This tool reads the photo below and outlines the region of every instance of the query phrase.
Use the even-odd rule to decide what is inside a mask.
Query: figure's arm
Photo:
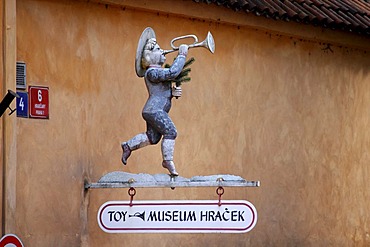
[[[170,68],[166,68],[150,69],[147,74],[147,76],[150,81],[159,83],[164,81],[171,80],[175,79],[181,72],[185,64],[188,49],[188,45],[181,45],[179,49],[179,54],[175,60],[174,61]]]

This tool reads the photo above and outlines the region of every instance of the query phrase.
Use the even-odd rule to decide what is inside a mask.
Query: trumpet
[[[129,215],[129,218],[133,217],[137,217],[140,218],[145,221],[145,211],[142,213],[136,212],[135,214],[131,215]]]
[[[206,48],[212,53],[216,52],[215,51],[215,45],[213,37],[211,33],[209,31],[206,38],[206,39],[201,42],[198,42],[198,40],[197,36],[191,34],[191,35],[180,36],[173,39],[172,39],[170,44],[172,48],[172,50],[164,50],[163,53],[165,55],[173,52],[179,50],[179,47],[174,45],[174,41],[175,42],[182,39],[193,38],[194,40],[194,42],[193,43],[188,45],[189,49],[191,48],[202,47]]]

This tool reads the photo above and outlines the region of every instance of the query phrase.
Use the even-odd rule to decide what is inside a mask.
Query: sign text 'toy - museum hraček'
[[[100,207],[97,217],[98,223],[102,230],[109,233],[244,233],[250,231],[255,225],[257,221],[257,213],[255,208],[250,202],[243,200],[231,200],[223,201],[220,206],[217,201],[208,201],[136,201],[130,207],[130,202],[124,201],[111,201],[107,202]]]

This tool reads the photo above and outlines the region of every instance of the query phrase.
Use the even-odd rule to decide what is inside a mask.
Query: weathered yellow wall
[[[84,2],[18,0],[17,5],[17,59],[26,62],[28,85],[48,86],[50,91],[50,120],[17,119],[16,233],[27,246],[262,246],[367,246],[370,242],[369,188],[370,136],[370,67],[369,50],[333,45],[328,50],[326,44],[273,33],[244,26],[229,25],[133,9],[108,6]],[[105,202],[111,200],[129,200],[126,189],[83,190],[84,180],[95,182],[106,173],[119,170],[135,173],[162,173],[160,146],[153,146],[134,152],[127,167],[120,165],[121,142],[146,129],[141,110],[147,97],[143,79],[135,76],[134,64],[137,42],[143,29],[148,26],[153,27],[163,48],[168,49],[170,40],[176,36],[192,33],[203,39],[209,29],[215,37],[216,51],[213,55],[203,49],[193,49],[188,53],[196,58],[191,74],[192,82],[183,86],[183,97],[174,101],[171,114],[179,133],[176,144],[175,159],[180,175],[185,177],[230,173],[261,182],[261,188],[226,188],[224,199],[247,199],[256,206],[259,216],[257,226],[248,234],[107,234],[99,229],[96,218],[98,208]],[[135,200],[158,199],[218,199],[214,188],[188,189],[178,188],[174,191],[163,189],[138,189]]]

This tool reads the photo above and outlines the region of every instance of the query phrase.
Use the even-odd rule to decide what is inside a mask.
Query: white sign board
[[[256,225],[257,219],[257,212],[254,206],[250,202],[243,200],[221,200],[221,206],[218,205],[218,201],[134,201],[131,207],[129,201],[110,201],[105,203],[100,207],[97,217],[98,223],[101,229],[108,233],[244,233],[249,231]]]

